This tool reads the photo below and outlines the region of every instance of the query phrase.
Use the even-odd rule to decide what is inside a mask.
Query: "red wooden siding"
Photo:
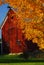
[[[22,37],[23,33],[22,35],[22,31],[21,28],[17,26],[19,22],[18,17],[17,17],[15,12],[13,10],[9,10],[8,14],[7,15],[8,17],[2,29],[2,34],[3,46],[6,47],[3,45],[7,45],[8,44],[9,45],[9,49],[10,53],[16,53],[23,52],[24,47],[25,45],[24,40]],[[6,42],[6,43],[5,44],[5,42]],[[26,48],[27,47],[25,47],[25,48]]]

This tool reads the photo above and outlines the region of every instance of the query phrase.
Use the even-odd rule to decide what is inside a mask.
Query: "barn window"
[[[13,19],[15,17],[13,16],[10,18]]]
[[[16,41],[19,46],[21,42],[20,40],[19,40]]]

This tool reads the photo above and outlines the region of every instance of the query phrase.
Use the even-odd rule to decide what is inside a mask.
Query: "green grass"
[[[40,60],[42,60],[43,61],[42,57],[41,59],[39,58],[30,58],[27,60],[25,60],[17,55],[1,55],[0,58],[0,63],[1,61],[0,65],[44,65],[44,62],[41,62]],[[34,59],[34,63],[33,61]],[[39,60],[38,62],[37,60]],[[36,62],[35,61],[36,59]]]
[[[44,63],[40,63],[42,62],[39,63],[40,62],[37,63],[33,62],[35,63],[29,63],[31,62],[27,63],[26,62],[24,63],[0,63],[0,65],[44,65]]]
[[[24,58],[19,57],[19,55],[1,55],[0,58],[0,63],[23,63],[28,62],[26,63],[33,62],[44,62],[44,58],[30,58],[25,60]]]

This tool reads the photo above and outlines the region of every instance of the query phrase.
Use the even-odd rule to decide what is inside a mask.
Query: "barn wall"
[[[24,47],[25,45],[24,41],[22,37],[22,30],[21,29],[17,27],[18,22],[19,24],[17,17],[16,19],[16,14],[11,10],[9,11],[7,17],[8,15],[8,18],[5,23],[2,29],[2,36],[3,44],[3,48],[5,48],[5,46],[9,46],[6,48],[9,48],[9,52],[12,53],[16,53],[23,52]],[[5,52],[6,52],[6,51],[5,50]]]

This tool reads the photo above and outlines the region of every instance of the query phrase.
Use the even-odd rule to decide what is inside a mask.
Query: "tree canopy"
[[[32,39],[33,39],[33,42],[37,43],[41,50],[42,49],[44,48],[44,0],[4,0],[4,2],[1,1],[3,0],[0,0],[0,4],[6,3],[10,4],[8,5],[14,8],[16,8],[16,13],[19,17],[20,19],[19,23],[21,24],[17,24],[19,25],[17,26],[21,25],[20,26],[22,30],[23,35],[24,33],[25,38],[29,40]]]

